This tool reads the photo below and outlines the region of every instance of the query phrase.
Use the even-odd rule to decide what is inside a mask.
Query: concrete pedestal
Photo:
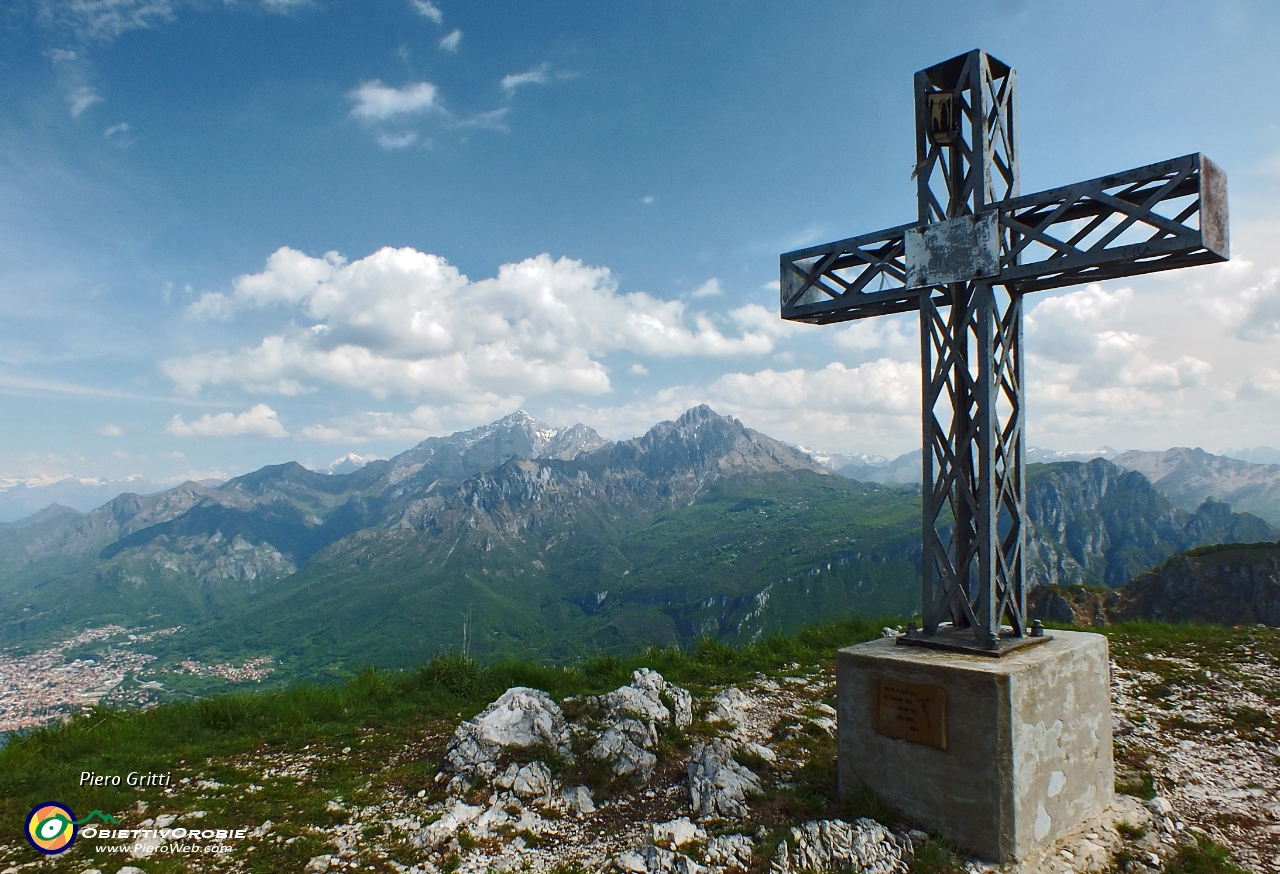
[[[991,862],[1026,858],[1111,804],[1113,787],[1108,645],[1103,635],[1054,630],[1050,641],[995,658],[897,645],[889,638],[842,649],[837,653],[839,786],[843,798],[864,785],[916,823]]]

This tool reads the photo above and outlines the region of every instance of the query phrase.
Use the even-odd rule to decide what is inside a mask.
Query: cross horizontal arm
[[[1203,155],[1194,154],[1120,173],[995,203],[1001,233],[999,273],[987,280],[1023,293],[1228,260],[1226,175]],[[906,232],[920,225],[910,224],[781,255],[780,264],[781,318],[820,324],[850,320],[918,309],[920,289],[908,286],[905,247]],[[946,288],[937,288],[940,306]]]

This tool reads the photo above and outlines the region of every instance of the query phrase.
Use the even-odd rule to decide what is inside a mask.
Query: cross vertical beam
[[[1025,467],[1021,295],[979,278],[920,289],[919,300],[922,363],[923,450],[922,457],[922,595],[925,634],[933,635],[942,621],[971,629],[978,646],[998,650],[1002,618],[1008,615],[1015,637],[1025,634],[1024,497]],[[923,226],[980,213],[1018,194],[1018,160],[1015,123],[1016,85],[1014,70],[979,49],[915,74],[918,216]],[[1012,251],[1012,232],[1000,230],[997,250],[1002,257]]]

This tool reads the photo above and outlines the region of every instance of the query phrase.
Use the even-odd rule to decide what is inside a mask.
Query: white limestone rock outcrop
[[[604,695],[587,699],[588,708],[596,712],[595,727],[585,726],[579,729],[593,742],[588,752],[591,758],[606,763],[615,778],[626,778],[638,787],[649,783],[657,764],[657,757],[652,751],[657,745],[660,731],[670,725],[683,729],[692,723],[692,696],[687,690],[666,681],[658,672],[643,667],[632,673],[632,683]]]
[[[910,840],[900,838],[884,826],[871,819],[861,818],[852,823],[836,820],[810,821],[791,829],[789,838],[780,842],[769,869],[770,874],[797,874],[801,872],[850,867],[865,874],[904,874],[908,869]]]
[[[705,842],[708,838],[705,830],[691,822],[687,817],[681,817],[670,821],[652,824],[650,837],[653,844],[670,849],[679,849],[688,844],[696,842]]]
[[[651,845],[644,847],[640,854],[645,864],[645,871],[649,874],[703,874],[708,870],[693,859],[687,855],[661,847]]]
[[[721,819],[739,819],[748,815],[747,799],[762,791],[759,777],[733,758],[734,745],[722,738],[695,746],[688,767],[688,780],[692,811],[698,820]]]
[[[544,691],[523,687],[511,687],[477,716],[459,725],[448,745],[445,758],[458,779],[469,782],[477,778],[492,779],[497,773],[497,760],[506,749],[544,745],[560,756],[571,759],[569,728],[560,707]]]
[[[704,853],[704,861],[714,869],[729,872],[747,870],[753,861],[753,841],[749,836],[738,834],[711,837],[708,841]]]
[[[730,686],[717,693],[711,700],[707,720],[711,722],[731,724],[735,726],[742,726],[746,721],[747,714],[755,705],[755,700],[737,687]]]
[[[549,803],[553,789],[553,780],[548,766],[540,761],[535,761],[522,766],[513,763],[509,764],[507,770],[493,780],[494,785],[511,791],[524,802],[542,799]]]

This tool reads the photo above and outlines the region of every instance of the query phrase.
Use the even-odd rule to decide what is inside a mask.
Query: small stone
[[[328,870],[332,863],[333,859],[331,855],[326,854],[324,855],[318,855],[311,858],[306,865],[304,870],[310,874],[313,872],[324,872]]]
[[[1155,815],[1163,817],[1168,815],[1172,810],[1172,806],[1168,799],[1161,796],[1156,796],[1146,802],[1147,806]]]
[[[596,808],[590,793],[586,786],[579,785],[572,787],[564,787],[562,794],[566,803],[572,810],[584,815],[594,813]]]

